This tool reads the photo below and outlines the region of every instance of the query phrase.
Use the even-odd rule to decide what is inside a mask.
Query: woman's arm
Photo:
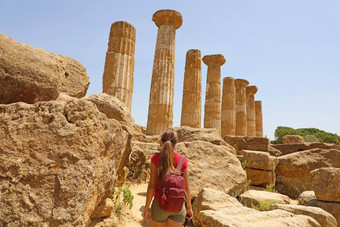
[[[189,175],[188,171],[188,167],[183,170],[183,176],[185,180],[185,189],[187,194],[186,203],[186,207],[187,211],[186,212],[191,218],[193,217],[193,213],[191,203],[191,197],[190,190],[189,179],[188,175]]]
[[[156,184],[157,178],[156,166],[152,163],[151,162],[150,175],[150,179],[148,184],[146,200],[144,216],[145,221],[149,223],[150,223],[150,209],[149,209],[152,199],[153,195],[154,196]]]

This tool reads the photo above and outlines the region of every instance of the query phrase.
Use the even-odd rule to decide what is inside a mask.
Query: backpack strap
[[[180,172],[181,171],[182,165],[184,161],[185,156],[181,154],[179,162],[178,162],[176,170]]]

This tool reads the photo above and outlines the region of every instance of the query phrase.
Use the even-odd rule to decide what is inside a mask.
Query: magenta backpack
[[[181,168],[184,160],[185,155],[181,155],[176,170],[176,172],[172,173],[170,172],[165,178],[159,187],[157,193],[157,201],[160,208],[168,212],[178,212],[182,210],[183,204],[185,202],[187,195],[185,189],[185,181],[183,176],[183,172],[181,172]]]

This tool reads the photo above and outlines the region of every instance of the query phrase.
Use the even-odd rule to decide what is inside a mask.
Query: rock
[[[337,222],[335,218],[329,213],[320,208],[314,207],[308,207],[299,205],[281,204],[272,204],[269,209],[272,210],[278,209],[287,211],[288,212],[298,215],[304,215],[309,216],[318,221],[321,226],[333,227],[337,227]]]
[[[290,198],[287,196],[277,193],[270,192],[264,191],[248,190],[239,196],[239,200],[243,205],[248,207],[252,207],[252,205],[257,206],[261,203],[259,202],[270,201],[275,201],[275,203],[282,204],[289,204],[290,202]]]
[[[333,215],[336,220],[339,226],[340,220],[340,203],[334,202],[326,202],[318,200],[312,200],[308,202],[307,201],[306,206],[310,206],[317,207],[321,208],[327,212]]]
[[[300,193],[308,190],[312,190],[312,181],[310,176],[310,172],[316,169],[323,167],[340,167],[340,151],[335,149],[321,149],[318,148],[290,154],[279,157],[279,163],[277,166],[275,171],[277,180],[276,181],[276,187],[278,190],[280,192],[287,195],[292,198],[297,198]]]
[[[276,167],[278,163],[279,162],[277,158],[269,155],[267,152],[255,151],[248,150],[244,150],[243,157],[244,160],[246,160],[246,167],[249,168],[264,170],[275,170]]]
[[[312,186],[313,191],[314,191],[316,196],[318,199],[323,201],[338,202],[340,203],[340,168],[325,167],[323,168],[317,169],[311,172]]]
[[[104,114],[100,113],[94,104],[83,99],[69,98],[69,99],[45,102],[40,102],[33,104],[26,104],[21,102],[7,105],[0,105],[0,149],[1,153],[0,160],[1,165],[0,172],[0,226],[85,226],[89,224],[91,215],[95,213],[100,203],[108,198],[113,191],[114,184],[122,170],[123,160],[129,150],[127,146],[130,137],[119,122],[113,119],[108,119]]]
[[[146,134],[146,127],[136,124],[133,125],[135,133],[142,134]]]
[[[268,153],[272,156],[278,157],[282,155],[282,152],[279,150],[270,145],[268,145]]]
[[[304,142],[304,138],[302,136],[296,135],[286,135],[282,137],[282,143],[285,144],[303,144]]]
[[[0,33],[0,103],[7,104],[21,101],[28,103],[33,103],[41,101],[55,100],[62,91],[70,96],[78,98],[85,96],[89,85],[89,78],[83,65],[74,59],[66,56],[54,54],[39,48],[15,41],[10,37]]]
[[[127,180],[132,183],[139,184],[144,183],[148,181],[150,175],[148,169],[149,171],[149,166],[151,165],[147,163],[147,157],[143,149],[142,149],[133,142],[133,148],[129,158],[129,161],[127,167],[129,169],[129,173],[127,177]]]
[[[239,160],[228,150],[230,147],[217,145],[204,141],[194,141],[192,142],[181,142],[176,145],[176,150],[187,157],[189,165],[189,171],[190,187],[192,198],[196,198],[199,192],[204,188],[209,188],[219,190],[233,196],[237,196],[245,190],[246,176]]]
[[[261,186],[264,187],[268,186],[272,187],[275,186],[276,176],[274,171],[261,170],[257,169],[246,168],[247,180],[251,180],[250,186],[251,185]]]
[[[321,227],[319,223],[314,219],[308,216],[302,215],[295,215],[289,212],[282,210],[276,210],[261,212],[249,208],[241,207],[228,207],[215,210],[205,210],[200,212],[197,218],[199,218],[201,222],[201,227],[212,227],[210,226],[219,227],[265,227],[269,226],[282,227],[292,226],[297,227]]]
[[[305,191],[301,193],[298,197],[298,204],[300,205],[304,205],[310,201],[316,199],[317,199],[315,195],[314,191]]]
[[[262,137],[255,137],[237,136],[225,136],[224,139],[225,143],[226,142],[235,148],[237,152],[237,154],[243,154],[242,150],[248,150],[263,151],[267,151],[269,142],[268,138]]]
[[[340,146],[335,144],[325,143],[315,142],[309,143],[311,142],[306,142],[302,144],[272,144],[271,146],[278,150],[282,152],[282,155],[284,155],[297,152],[308,150],[315,148],[326,149],[336,149],[340,150]]]
[[[113,201],[109,198],[107,198],[97,207],[96,211],[92,214],[91,218],[96,218],[107,217],[111,215],[114,209],[114,205]]]

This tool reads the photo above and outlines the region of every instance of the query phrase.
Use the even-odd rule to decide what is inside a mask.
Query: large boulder
[[[276,167],[279,161],[278,160],[276,157],[270,155],[269,153],[261,151],[257,151],[245,150],[244,149],[243,160],[246,160],[246,167],[248,168],[266,170],[275,170]]]
[[[321,208],[327,212],[333,215],[337,222],[339,227],[340,219],[340,203],[336,202],[328,202],[317,200],[312,200],[308,202],[304,205],[309,206],[317,207]]]
[[[269,201],[273,201],[273,203],[284,204],[288,204],[290,203],[290,199],[288,196],[277,193],[270,192],[264,191],[252,190],[248,190],[239,196],[239,200],[243,205],[248,207],[257,206],[262,202]]]
[[[243,154],[243,150],[247,150],[264,151],[268,151],[269,139],[264,137],[256,137],[236,136],[225,136],[224,139],[225,143],[226,142],[235,148],[237,152],[237,154]]]
[[[246,174],[242,168],[240,161],[233,155],[228,146],[217,145],[204,141],[193,141],[191,142],[181,142],[176,145],[176,150],[187,157],[189,164],[189,172],[190,186],[192,197],[195,198],[202,189],[206,187],[213,189],[219,190],[231,195],[236,196],[243,192],[245,190]]]
[[[298,205],[284,204],[274,204],[269,207],[270,210],[281,209],[279,210],[284,210],[297,215],[306,215],[311,217],[317,221],[318,221],[321,226],[330,227],[337,227],[337,222],[334,216],[320,208],[316,207],[310,207]]]
[[[89,78],[83,65],[74,59],[66,56],[54,54],[39,48],[15,41],[10,37],[0,33],[0,103],[7,104],[22,101],[28,103],[33,103],[41,101],[55,100],[61,92],[65,93],[73,97],[81,98],[86,94],[89,83]]]
[[[97,208],[102,203],[103,204],[113,191],[114,185],[122,170],[123,158],[129,150],[127,146],[130,135],[119,122],[113,119],[109,119],[99,111],[93,103],[82,99],[70,98],[68,99],[30,104],[26,104],[21,102],[7,105],[0,105],[0,161],[1,165],[0,172],[0,226],[86,226],[90,223],[92,214],[98,215]]]
[[[332,149],[323,149],[318,148],[290,154],[279,157],[279,163],[276,168],[276,188],[282,193],[288,195],[292,198],[297,198],[300,193],[308,190],[312,190],[312,181],[310,176],[310,172],[316,169],[323,167],[340,167],[340,150]]]
[[[318,199],[323,201],[338,202],[340,203],[340,168],[325,167],[323,168],[317,169],[311,172],[312,184],[312,188],[315,193],[315,194]]]
[[[304,142],[306,143],[294,144],[271,144],[272,147],[278,150],[283,154],[280,155],[284,155],[292,153],[299,152],[312,149],[314,148],[327,149],[336,149],[340,150],[340,146],[335,144],[328,143],[314,142]]]
[[[303,144],[304,142],[304,138],[302,136],[298,135],[286,135],[282,137],[282,143],[285,144]]]
[[[314,191],[305,191],[301,193],[298,197],[298,204],[300,205],[304,205],[310,201],[316,199],[317,199],[315,195]]]

